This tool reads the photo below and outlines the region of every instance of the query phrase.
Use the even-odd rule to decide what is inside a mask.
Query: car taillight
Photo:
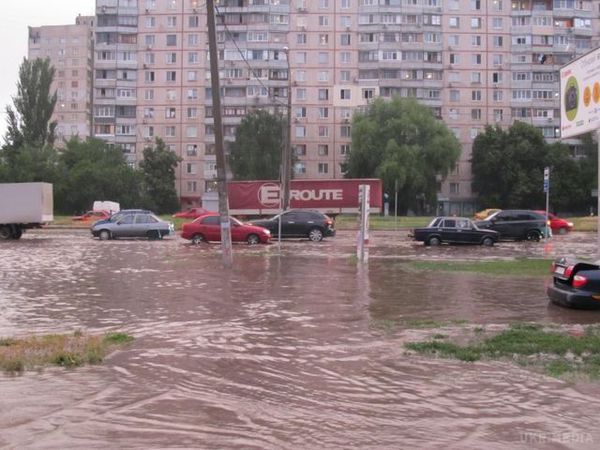
[[[330,219],[328,220],[326,220],[325,223],[326,225],[331,226],[333,225],[333,221]]]
[[[584,286],[587,282],[588,281],[587,278],[581,275],[576,275],[573,277],[573,281],[572,284],[574,288],[580,288]]]
[[[566,268],[563,275],[568,278],[569,277],[570,277],[573,271],[574,268],[575,267],[571,265]]]

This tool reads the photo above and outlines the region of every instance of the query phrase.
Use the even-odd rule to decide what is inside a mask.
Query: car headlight
[[[567,224],[569,227],[573,227],[575,225],[571,222],[567,222]]]
[[[271,230],[265,229],[264,232],[266,235],[270,235],[271,234],[270,231]]]

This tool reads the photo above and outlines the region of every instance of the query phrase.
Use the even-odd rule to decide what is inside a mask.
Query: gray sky
[[[4,136],[6,129],[6,118],[5,109],[7,105],[12,105],[12,98],[16,93],[16,85],[18,77],[18,69],[23,57],[27,57],[28,35],[28,26],[55,25],[74,24],[77,14],[94,15],[95,0],[17,0],[9,2],[2,1],[3,10],[0,16],[0,47],[2,58],[2,67],[0,71],[0,136]],[[0,138],[0,143],[4,141]]]

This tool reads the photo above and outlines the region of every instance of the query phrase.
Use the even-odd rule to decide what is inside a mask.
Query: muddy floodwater
[[[451,449],[600,448],[600,384],[562,381],[537,374],[507,362],[489,361],[470,363],[417,356],[406,352],[403,343],[441,332],[409,325],[423,319],[447,322],[443,332],[450,333],[460,323],[491,326],[520,321],[574,325],[600,322],[600,313],[568,310],[547,304],[544,279],[536,278],[492,278],[474,274],[416,272],[407,267],[406,260],[464,260],[509,259],[520,256],[551,258],[559,253],[591,257],[597,250],[595,234],[576,233],[556,237],[549,243],[502,243],[492,248],[459,246],[430,248],[409,241],[405,232],[372,232],[368,265],[357,264],[354,255],[355,232],[345,231],[323,243],[292,241],[266,246],[234,245],[234,269],[222,269],[219,244],[192,246],[177,236],[160,241],[131,240],[97,241],[84,230],[46,230],[27,233],[19,242],[0,242],[0,338],[44,333],[124,331],[136,337],[133,343],[108,357],[103,364],[72,369],[50,368],[17,376],[0,374],[0,448],[64,448],[349,449]]]

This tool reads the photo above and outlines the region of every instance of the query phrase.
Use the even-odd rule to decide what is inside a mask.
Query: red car
[[[184,211],[176,212],[178,213],[173,214],[173,217],[177,218],[181,218],[194,219],[208,213],[210,211],[208,211],[203,208],[199,207],[194,207],[196,208],[190,208]]]
[[[72,219],[74,221],[86,222],[91,221],[103,220],[107,219],[112,215],[106,211],[88,211],[84,214],[79,216],[73,216]]]
[[[181,236],[185,239],[191,240],[195,244],[202,242],[217,241],[221,240],[220,217],[218,213],[207,213],[188,223],[183,224]],[[251,245],[262,243],[269,243],[271,236],[270,231],[263,227],[245,224],[235,218],[230,217],[231,231],[231,237],[233,242],[246,242]]]
[[[560,218],[549,212],[548,217],[550,222],[550,226],[553,234],[565,234],[571,231],[573,227],[573,223]],[[539,210],[538,213],[545,215],[546,213],[545,211]]]

